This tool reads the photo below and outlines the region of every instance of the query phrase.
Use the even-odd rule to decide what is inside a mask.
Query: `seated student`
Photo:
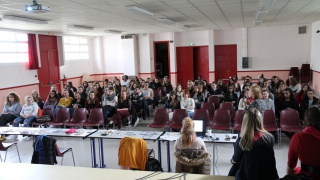
[[[79,92],[80,95],[82,100],[85,101],[87,99],[87,95],[89,95],[84,91],[84,87],[82,85],[78,87],[78,91],[76,92]]]
[[[183,125],[181,129],[181,137],[177,139],[174,146],[175,148],[175,154],[177,158],[176,170],[175,171],[176,173],[180,173],[184,171],[182,167],[179,163],[181,159],[179,154],[180,154],[186,158],[188,158],[183,155],[183,153],[179,153],[180,151],[193,150],[202,150],[202,153],[206,153],[207,149],[205,144],[202,138],[197,137],[195,132],[194,129],[194,123],[192,119],[188,117],[187,117],[183,119],[182,125]],[[205,163],[201,163],[203,167],[203,174],[210,174],[211,168],[210,160],[208,161],[204,160]]]
[[[177,98],[180,102],[183,97],[183,93],[181,84],[177,84],[175,91],[175,93],[177,97]]]
[[[303,85],[302,89],[298,92],[297,91],[296,99],[299,105],[300,105],[303,100],[304,100],[307,95],[307,91],[310,89],[311,89],[309,85],[308,84],[304,84],[306,85]]]
[[[39,96],[38,92],[35,90],[33,90],[32,93],[32,95],[34,102],[38,104],[38,108],[39,106],[42,111],[43,109],[44,104],[42,100]]]
[[[245,89],[244,92],[243,97],[239,100],[238,109],[239,110],[243,110],[250,104],[248,99],[250,98],[249,91],[250,93],[249,89]]]
[[[60,98],[58,105],[57,103],[57,108],[69,108],[72,103],[73,99],[73,98],[69,96],[69,92],[68,90],[64,90],[63,93],[64,97]]]
[[[76,92],[75,94],[75,98],[74,98],[70,107],[71,108],[75,109],[76,108],[85,108],[85,101],[87,100],[83,100],[81,96],[80,92]]]
[[[208,92],[205,88],[204,90],[204,83],[202,83],[205,81],[203,81],[201,82],[200,82],[198,86],[199,92],[203,94],[204,95],[205,103],[207,100],[207,96]]]
[[[74,94],[73,90],[70,89],[69,86],[65,86],[64,89],[65,91],[66,89],[69,93],[69,97],[70,97],[74,98]]]
[[[69,81],[67,85],[70,90],[74,93],[78,91],[77,90],[73,85],[71,81]]]
[[[295,98],[294,98],[292,90],[290,88],[286,88],[283,92],[284,94],[284,98],[282,98],[281,103],[279,114],[280,112],[281,111],[287,109],[294,109],[298,111],[299,111],[299,106]]]
[[[264,180],[278,179],[278,174],[277,172],[273,146],[274,140],[272,135],[266,131],[263,127],[263,118],[259,110],[255,108],[249,108],[245,113],[243,119],[240,135],[236,142],[234,146],[234,154],[231,160],[231,162],[233,165],[229,172],[228,176],[234,176],[238,179],[255,180]]]
[[[302,119],[306,116],[304,116],[305,113],[311,106],[316,105],[318,104],[319,100],[318,98],[314,97],[314,91],[312,89],[308,89],[310,90],[307,90],[307,95],[301,103],[300,106],[300,119]]]
[[[143,95],[144,99],[144,100],[147,104],[148,105],[153,105],[153,108],[155,108],[154,99],[153,101],[154,96],[153,91],[150,87],[149,89],[149,84],[150,83],[146,82],[145,81],[143,89],[141,91]],[[150,115],[149,108],[147,108],[147,113],[146,111],[148,118]]]
[[[116,113],[113,117],[111,122],[110,122],[111,124],[115,122],[117,122],[117,125],[119,130],[121,129],[123,120],[130,116],[131,106],[131,102],[129,98],[128,93],[126,91],[122,91],[120,94],[120,97],[118,103],[118,108]],[[129,121],[128,123],[130,123]]]
[[[133,83],[129,90],[129,94],[132,95],[133,94],[135,90],[138,85],[137,83]]]
[[[284,98],[284,91],[287,87],[287,85],[283,83],[280,86],[279,84],[278,92],[275,97],[275,101],[274,99],[275,105],[275,109],[277,117],[279,117],[279,111],[282,111],[280,110],[281,108],[282,101]],[[280,80],[279,81],[280,83]]]
[[[169,81],[167,76],[166,75],[163,79],[162,86],[165,87],[166,87],[166,93],[169,94],[173,89],[171,84],[170,81]]]
[[[130,99],[132,103],[132,108],[133,112],[138,113],[142,110],[142,115],[144,121],[146,118],[146,110],[147,106],[144,100],[143,95],[140,91],[140,87],[138,85],[135,89],[135,91],[130,95]],[[131,122],[134,123],[136,122]]]
[[[62,96],[59,92],[57,86],[56,85],[52,85],[50,91],[55,90],[59,98],[59,100]]]
[[[227,92],[224,96],[224,101],[227,102],[232,102],[234,109],[237,110],[238,101],[238,97],[236,93],[234,93],[234,88],[233,86],[229,86],[228,89],[228,94]]]
[[[85,102],[86,114],[89,115],[91,110],[91,109],[95,108],[99,108],[101,107],[99,99],[96,97],[93,91],[91,91],[88,96],[86,101]]]
[[[58,95],[55,90],[51,90],[48,97],[47,98],[43,106],[43,108],[56,108],[56,106],[58,103],[60,99]]]
[[[115,79],[114,85],[115,93],[118,97],[120,95],[121,91],[121,87],[120,80],[118,79],[116,81]]]
[[[266,109],[270,109],[271,110],[275,113],[275,108],[274,101],[268,97],[271,97],[269,96],[269,92],[267,90],[263,90],[265,91],[262,91],[262,95],[264,100],[265,100],[266,104],[265,102],[266,106]]]
[[[288,154],[287,170],[287,174],[296,174],[300,173],[309,175],[311,179],[320,179],[320,154],[319,156],[320,148],[320,110],[319,106],[312,106],[306,111],[305,116],[305,124],[306,126],[302,133],[297,133],[291,138]],[[297,167],[298,158],[301,163],[301,168]]]
[[[154,80],[154,88],[157,89],[160,87],[162,87],[162,85],[159,81],[159,78],[156,77]]]
[[[194,92],[194,82],[192,80],[188,80],[187,82],[187,86],[189,91],[189,94],[193,94]]]
[[[34,102],[32,97],[30,96],[26,96],[25,99],[25,105],[23,105],[21,110],[20,112],[20,116],[15,119],[14,118],[13,125],[15,127],[19,127],[19,124],[23,122],[25,128],[26,127],[30,127],[30,124],[37,118],[38,110],[39,107],[38,107],[37,103]]]
[[[194,86],[194,93],[191,95],[194,100],[196,108],[199,109],[201,108],[201,104],[205,101],[205,97],[203,93],[201,92],[199,92],[199,88],[198,86]]]
[[[299,92],[301,90],[301,86],[294,77],[290,76],[289,79],[289,87],[292,91],[294,93]]]
[[[0,116],[0,126],[6,126],[7,124],[7,123],[11,122],[19,116],[20,114],[21,109],[20,98],[16,93],[12,92],[11,92],[7,95],[4,107],[1,115]]]
[[[82,90],[85,92],[87,93],[85,94],[90,94],[88,93],[92,90],[87,81],[83,81],[82,85],[84,89]]]
[[[114,88],[112,87],[106,88],[108,87],[106,87],[102,96],[102,102],[101,102],[104,115],[105,123],[106,126],[108,124],[107,119],[107,117],[111,117],[115,114],[116,110],[116,107],[118,102],[118,98],[114,92]]]
[[[165,102],[165,108],[169,110],[169,120],[171,120],[173,115],[174,110],[176,109],[180,109],[180,102],[177,97],[176,93],[173,90],[170,94],[170,98]]]
[[[92,90],[97,98],[98,98],[101,103],[102,95],[98,89],[98,86],[96,85],[95,84],[92,88]],[[89,94],[91,92],[90,90]]]
[[[223,91],[223,94],[227,93],[228,89],[227,91],[227,86],[224,84],[222,79],[219,79],[217,85],[218,88],[221,89],[222,93]]]
[[[263,91],[267,91],[270,99],[274,101],[274,97],[275,98],[273,94],[270,92],[268,88],[262,87],[264,88],[261,88],[262,93]]]
[[[155,84],[152,80],[151,82],[151,78],[148,77],[146,81],[147,82],[149,83],[149,89],[150,87],[153,91],[155,88]]]
[[[193,116],[195,107],[195,103],[193,98],[190,98],[190,94],[188,89],[186,89],[185,91],[184,89],[183,97],[180,102],[180,108],[182,109],[186,109],[188,113],[188,115],[191,119]]]
[[[130,80],[129,80],[127,75],[123,75],[125,76],[122,76],[121,86],[126,85],[128,88],[129,86]]]
[[[221,89],[219,89],[216,82],[212,82],[209,90],[208,96],[213,95],[222,95],[223,93]]]

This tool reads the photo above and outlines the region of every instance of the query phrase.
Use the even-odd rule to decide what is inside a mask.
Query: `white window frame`
[[[89,50],[89,38],[82,37],[68,36],[64,36],[63,39],[63,43],[64,57],[65,61],[88,61],[90,57]]]
[[[28,47],[28,37],[26,33],[15,32],[5,31],[0,31],[0,64],[24,63],[25,63],[29,62]],[[20,45],[24,46],[25,49],[19,49],[18,46],[22,46]],[[6,46],[6,45],[10,47],[11,48],[2,48]],[[8,39],[11,35],[12,39]],[[22,35],[22,40],[21,38]]]

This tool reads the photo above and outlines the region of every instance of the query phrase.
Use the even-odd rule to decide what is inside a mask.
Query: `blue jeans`
[[[20,116],[13,121],[13,126],[15,127],[19,127],[19,124],[23,122],[25,128],[26,127],[30,127],[30,123],[36,119],[36,118],[35,116],[31,116],[27,118],[22,118],[24,117]]]
[[[194,112],[193,111],[189,111],[187,112],[189,117],[192,118],[193,118]]]

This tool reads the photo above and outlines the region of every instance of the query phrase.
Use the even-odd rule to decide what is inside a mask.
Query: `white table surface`
[[[212,142],[213,140],[218,143],[235,143],[237,138],[238,138],[238,134],[222,133],[211,133],[211,137],[208,137],[207,135],[203,138],[204,142]],[[180,132],[167,132],[159,138],[161,139],[159,140],[176,141],[179,137],[180,139],[181,135]],[[230,137],[230,140],[226,140],[226,137]],[[234,137],[236,138],[231,138]]]
[[[163,132],[145,131],[125,131],[119,130],[121,131],[115,130],[98,130],[98,131],[89,136],[89,138],[93,138],[112,139],[121,139],[125,137],[128,137],[141,138],[145,140],[157,140],[162,133]],[[105,134],[107,135],[104,135]]]

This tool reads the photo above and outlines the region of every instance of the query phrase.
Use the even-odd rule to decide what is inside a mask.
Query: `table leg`
[[[168,172],[171,172],[171,168],[170,155],[170,141],[167,141],[167,160],[168,168]]]
[[[161,166],[162,168],[162,164],[161,153],[161,142],[162,141],[158,140],[158,158]]]
[[[92,167],[94,168],[98,167],[98,164],[96,162],[96,158],[95,143],[95,139],[94,138],[90,138],[91,149],[91,153]]]
[[[103,144],[103,140],[101,137],[99,140],[99,150],[100,164],[100,168],[105,168],[106,166],[106,164],[104,162],[104,153]]]
[[[212,158],[213,156],[212,169],[213,175],[215,175],[214,169],[215,163],[215,151],[216,143],[214,142],[212,142],[213,152]]]

